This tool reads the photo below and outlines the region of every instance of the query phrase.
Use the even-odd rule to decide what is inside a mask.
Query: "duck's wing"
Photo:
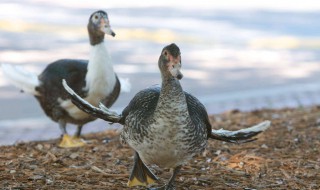
[[[68,83],[68,84],[79,96],[84,97],[87,95],[87,91],[84,90],[85,84],[85,78],[87,71],[88,60],[65,59],[61,59],[49,64],[39,76],[39,80],[41,81],[41,85],[36,89],[46,97],[58,97],[64,100],[68,98],[68,94],[63,90],[62,79],[65,79]]]
[[[88,102],[82,98],[75,92],[70,88],[65,80],[62,81],[63,86],[69,95],[72,101],[78,108],[87,113],[95,117],[105,120],[109,122],[116,123],[121,123],[118,121],[120,121],[122,116],[113,111],[112,111],[106,107],[101,103],[100,102],[99,108],[92,105]]]
[[[254,137],[264,131],[271,126],[271,122],[267,120],[260,123],[251,127],[246,128],[234,131],[231,131],[222,129],[216,130],[212,130],[210,134],[210,138],[223,141],[234,143],[243,143],[253,141],[257,139],[252,137]]]
[[[188,109],[190,116],[192,120],[195,125],[201,127],[205,126],[207,130],[208,138],[224,141],[234,143],[243,143],[252,141],[257,140],[254,137],[265,130],[270,126],[271,122],[269,121],[265,121],[251,127],[234,131],[231,131],[222,129],[216,130],[212,129],[212,127],[209,120],[207,112],[204,106],[197,98],[186,92],[185,91],[187,101]]]
[[[130,114],[134,115],[135,119],[140,121],[138,122],[142,122],[146,120],[151,117],[155,110],[159,99],[161,89],[160,86],[156,85],[140,91],[134,97],[130,102],[127,107],[123,110],[122,115],[121,123],[124,123],[127,116]]]
[[[195,125],[201,129],[205,128],[207,130],[208,138],[210,137],[211,130],[212,128],[209,119],[208,114],[205,107],[204,106],[197,98],[190,94],[186,92],[185,93],[187,103],[188,111],[192,121]]]

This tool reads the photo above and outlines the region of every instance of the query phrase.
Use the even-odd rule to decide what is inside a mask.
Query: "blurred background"
[[[206,107],[209,114],[216,114],[235,109],[246,111],[265,108],[273,109],[277,108],[306,106],[320,104],[320,2],[316,0],[300,0],[238,1],[234,0],[214,1],[172,1],[168,0],[128,1],[123,0],[111,1],[94,0],[88,1],[66,0],[0,0],[0,63],[7,63],[22,66],[26,69],[38,74],[50,63],[60,58],[71,58],[88,59],[90,47],[86,27],[90,14],[99,9],[107,11],[113,29],[117,35],[113,38],[107,36],[105,40],[113,61],[115,70],[121,78],[129,78],[132,86],[131,92],[122,94],[112,108],[120,112],[139,90],[161,82],[157,62],[160,52],[165,45],[174,42],[180,47],[182,54],[182,70],[184,77],[181,83],[184,89],[199,98]],[[33,96],[23,93],[6,81],[0,70],[0,145],[11,144],[19,141],[40,140],[60,137],[58,125],[45,116],[38,103]],[[97,119],[84,127],[84,133],[106,130],[107,123]],[[73,132],[75,127],[68,127],[69,131]]]

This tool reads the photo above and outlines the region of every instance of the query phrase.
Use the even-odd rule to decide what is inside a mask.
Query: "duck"
[[[80,138],[83,125],[97,119],[86,113],[74,106],[62,86],[62,79],[65,79],[78,94],[92,104],[97,105],[101,102],[107,107],[111,107],[117,99],[121,90],[125,92],[130,91],[130,83],[124,79],[119,79],[113,68],[111,58],[104,41],[105,34],[113,36],[117,35],[111,28],[108,15],[104,10],[99,10],[94,12],[90,15],[87,27],[91,49],[90,52],[89,60],[73,59],[61,59],[48,64],[41,74],[37,75],[28,71],[21,67],[14,66],[7,64],[2,64],[2,69],[5,77],[12,83],[23,91],[33,95],[38,101],[45,114],[58,124],[62,133],[62,137],[58,146],[64,148],[85,146],[86,142]],[[67,133],[66,126],[68,123],[77,125],[76,133],[72,136]]]
[[[142,90],[136,94],[120,115],[101,104],[97,107],[92,105],[81,97],[70,87],[66,81],[63,81],[63,86],[68,92],[74,104],[87,113],[112,123],[120,123],[123,127],[120,138],[123,143],[127,143],[134,151],[134,161],[133,168],[129,177],[128,186],[148,186],[157,182],[158,178],[146,165],[156,165],[162,168],[172,169],[172,176],[167,183],[160,187],[148,188],[151,190],[168,190],[175,189],[175,179],[181,168],[187,161],[191,160],[194,156],[203,152],[207,145],[208,139],[212,139],[235,143],[249,142],[255,140],[255,136],[264,131],[270,126],[270,121],[264,121],[251,127],[235,131],[231,131],[222,129],[216,130],[212,129],[208,114],[204,105],[194,96],[183,90],[180,81],[183,77],[181,70],[181,55],[179,47],[175,43],[165,46],[161,52],[158,62],[162,80],[161,86],[155,85]]]

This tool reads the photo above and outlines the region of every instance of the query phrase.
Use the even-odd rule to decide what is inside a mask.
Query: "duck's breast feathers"
[[[158,102],[161,89],[159,85],[155,85],[140,91],[134,97],[130,102],[128,106],[123,110],[122,115],[122,119],[123,123],[128,115],[132,116],[141,121],[146,120],[151,117],[154,113]]]
[[[203,127],[204,126],[206,127],[208,134],[210,134],[212,129],[208,116],[208,114],[205,107],[197,98],[190,94],[186,92],[184,92],[186,97],[187,105],[189,114],[192,121],[195,126]]]
[[[87,71],[88,60],[61,59],[52,63],[48,65],[45,69],[39,76],[39,80],[41,81],[41,85],[38,90],[41,91],[45,91],[45,93],[52,92],[59,93],[61,98],[68,98],[62,85],[62,79],[65,79],[73,90],[82,97],[87,93],[83,90],[85,85],[85,78]]]
[[[117,75],[116,76],[116,82],[114,88],[110,94],[105,98],[101,101],[105,106],[109,108],[109,106],[110,108],[113,104],[117,99],[120,93],[121,89],[121,84],[119,79]]]
[[[157,106],[160,94],[161,86],[156,85],[143,90],[142,90],[136,94],[127,107],[123,110],[122,115],[122,123],[124,124],[126,118],[129,114],[137,119],[141,121],[145,121],[149,118],[151,118],[154,113]],[[187,92],[184,92],[186,99],[188,111],[193,124],[199,127],[206,127],[206,130],[211,133],[211,126],[206,109],[202,103],[195,97]]]

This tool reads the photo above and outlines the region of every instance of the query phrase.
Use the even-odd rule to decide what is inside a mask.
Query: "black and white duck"
[[[135,150],[134,165],[129,179],[128,186],[142,185],[147,186],[153,183],[158,179],[148,168],[145,164],[155,164],[163,168],[172,168],[173,172],[172,176],[167,184],[161,187],[152,189],[174,189],[174,180],[182,165],[187,161],[204,150],[207,144],[207,138],[215,139],[230,142],[246,142],[254,140],[253,137],[265,130],[270,126],[270,121],[265,121],[252,127],[235,131],[221,130],[212,130],[206,109],[197,98],[186,92],[182,88],[179,81],[183,76],[180,71],[181,65],[181,54],[178,46],[174,44],[166,46],[162,51],[158,63],[161,73],[162,79],[162,83],[161,87],[155,86],[145,89],[136,94],[127,107],[123,110],[122,114],[118,114],[110,110],[101,104],[99,107],[94,107],[77,95],[64,80],[63,85],[70,94],[73,103],[83,110],[95,117],[98,117],[110,122],[123,124],[124,128],[121,134],[121,139],[129,144]]]
[[[48,65],[40,75],[36,75],[24,70],[20,67],[15,67],[4,63],[2,67],[4,74],[10,81],[23,91],[33,94],[39,102],[46,115],[50,117],[53,121],[58,122],[63,135],[59,147],[75,147],[82,146],[86,143],[80,138],[82,127],[85,124],[96,119],[96,118],[80,110],[72,103],[62,85],[62,79],[65,79],[76,92],[83,98],[92,104],[97,106],[100,101],[107,107],[111,107],[117,99],[122,88],[119,79],[114,71],[111,59],[104,42],[105,33],[114,37],[115,35],[110,26],[108,15],[105,11],[100,10],[91,14],[87,27],[91,47],[89,60],[65,59],[58,60]],[[70,137],[67,133],[66,128],[67,123],[76,124],[78,127],[75,135]],[[128,89],[130,84],[126,83]]]

